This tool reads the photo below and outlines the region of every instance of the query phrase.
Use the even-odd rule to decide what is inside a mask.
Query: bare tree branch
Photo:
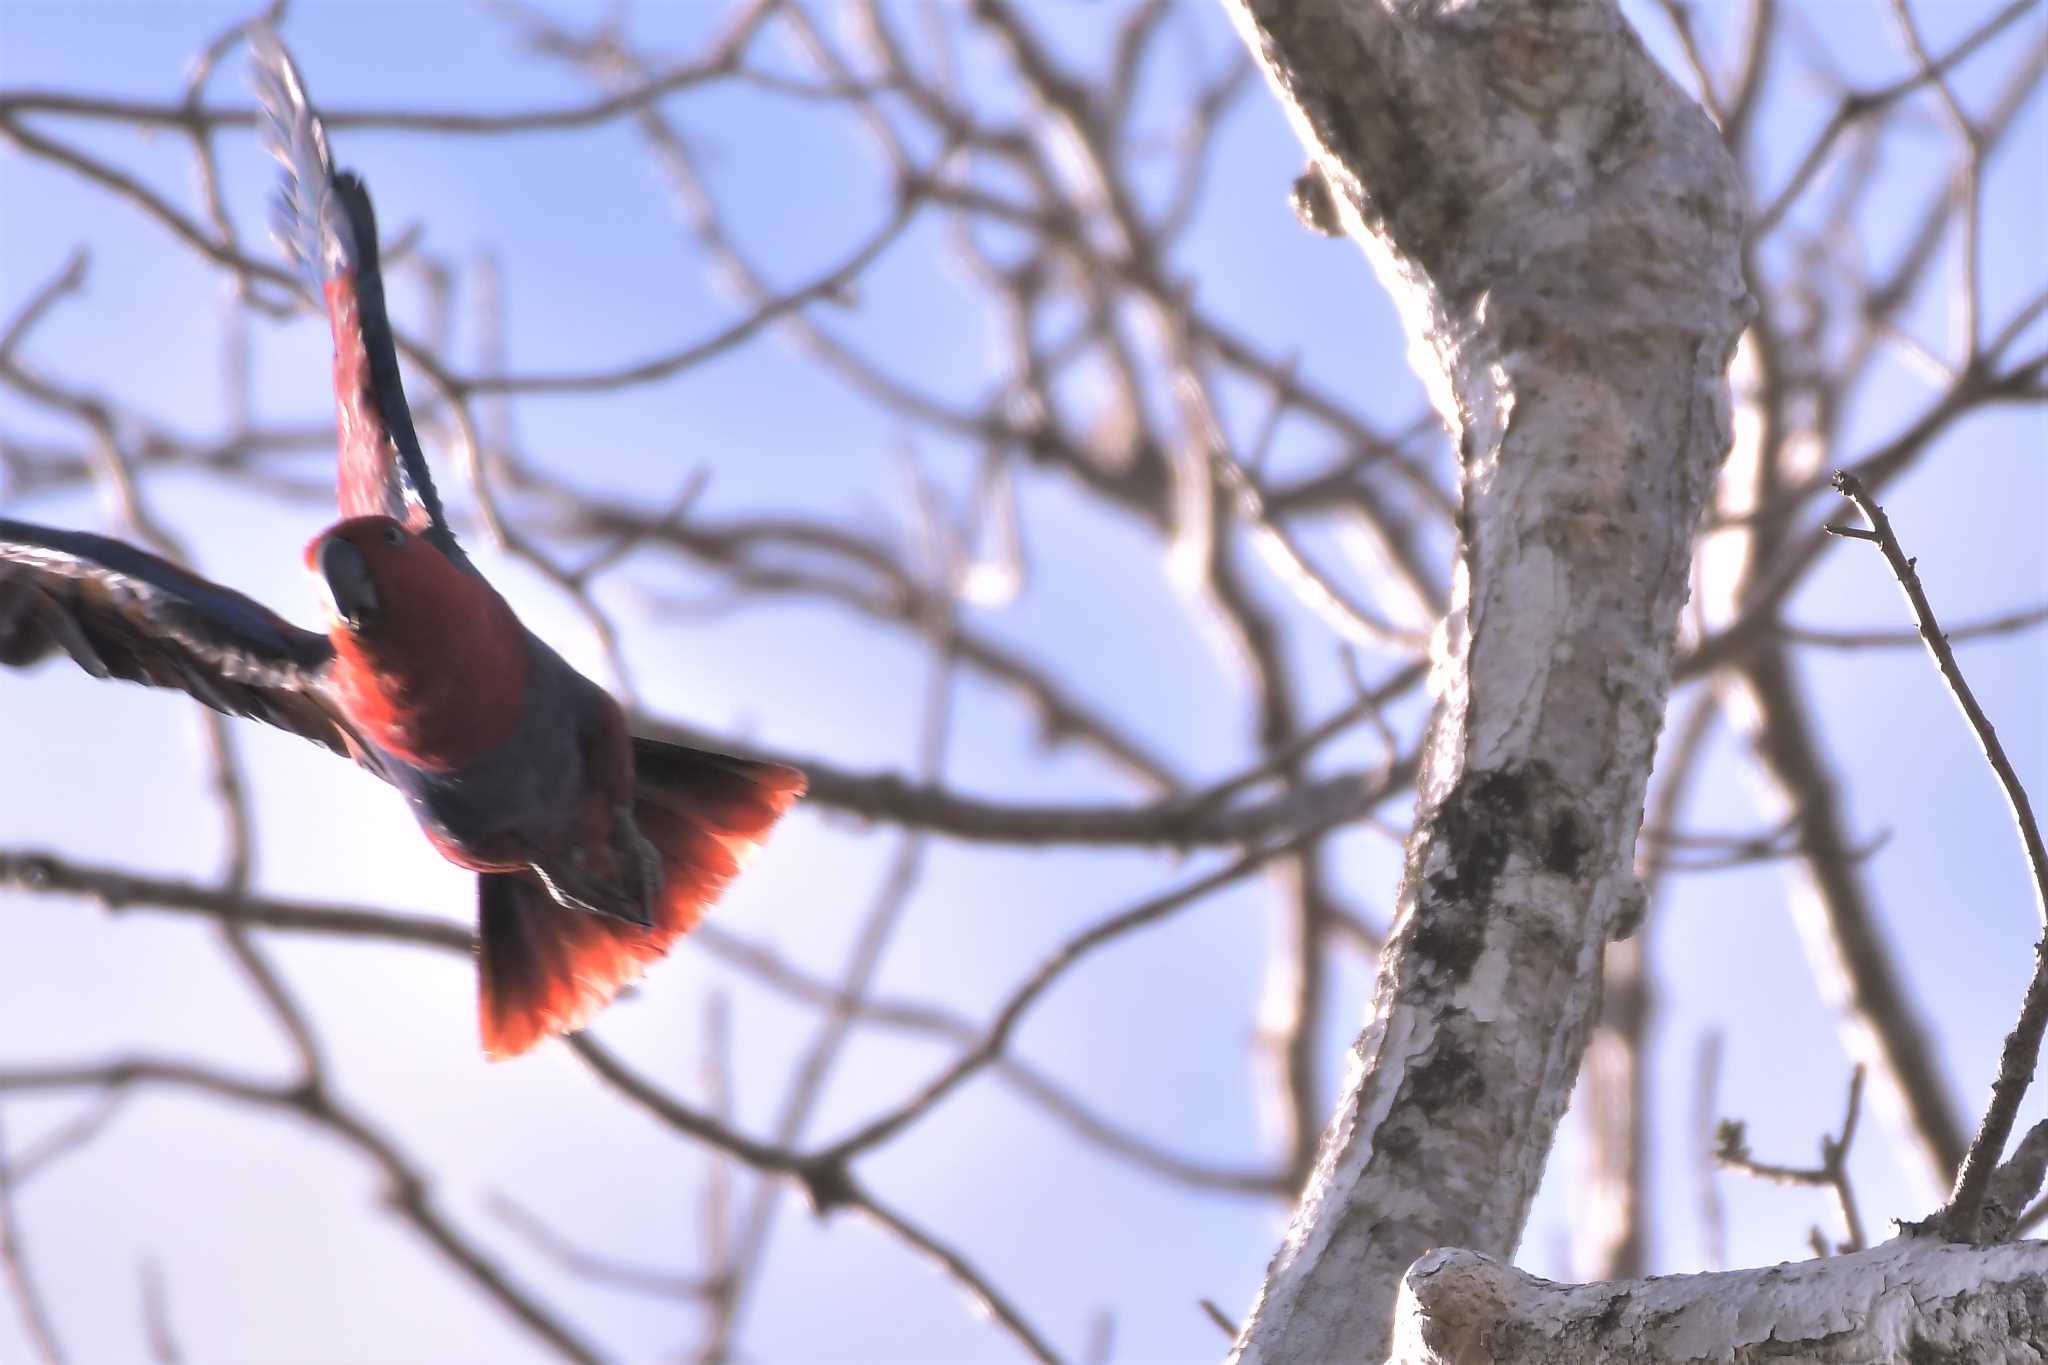
[[[1920,582],[1913,560],[1904,554],[1886,516],[1853,474],[1837,475],[1837,487],[1871,523],[1870,532],[1831,526],[1832,533],[1876,542],[1904,592],[1927,648],[1978,742],[2010,808],[2031,873],[2038,919],[2048,931],[2048,852],[2026,792],[1990,722],[1962,674]],[[2035,967],[2016,1022],[2003,1047],[1988,1109],[1957,1173],[1955,1189],[1942,1218],[1945,1233],[1956,1240],[1975,1241],[1985,1191],[2002,1158],[2019,1105],[2036,1071],[2043,1035],[2048,1032],[2048,936],[2036,944]]]

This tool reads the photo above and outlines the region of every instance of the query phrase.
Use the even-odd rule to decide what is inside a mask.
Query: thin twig
[[[1059,1365],[1060,1357],[1006,1296],[1002,1295],[981,1271],[959,1251],[855,1185],[850,1202],[876,1224],[888,1230],[940,1268],[942,1272],[969,1293],[978,1308],[1009,1334],[1031,1357],[1045,1365]]]
[[[0,885],[38,893],[80,895],[115,912],[152,909],[197,915],[263,929],[364,939],[433,948],[470,960],[477,950],[474,933],[446,919],[351,904],[298,901],[248,894],[234,897],[213,886],[89,866],[45,854],[0,852]],[[1269,1196],[1286,1193],[1286,1181],[1277,1171],[1212,1164],[1168,1151],[1099,1115],[1045,1073],[1019,1059],[1003,1057],[994,1064],[996,1076],[1081,1139],[1178,1185],[1242,1195]],[[832,983],[812,976],[774,952],[738,938],[713,923],[695,929],[690,941],[766,986],[805,1004],[828,1008],[840,995]],[[869,1026],[909,1031],[971,1048],[981,1037],[981,1028],[960,1014],[905,1000],[869,997],[854,1012]],[[121,1108],[126,1092],[111,1091],[95,1107],[24,1154],[16,1165],[18,1180],[89,1141]],[[718,1136],[733,1129],[714,1104],[711,1145],[719,1151]],[[781,1172],[795,1159],[768,1162],[766,1168]]]
[[[1933,63],[1923,63],[1913,75],[1876,89],[1854,92],[1844,97],[1834,115],[1802,157],[1786,184],[1748,226],[1751,238],[1763,238],[1773,230],[1796,199],[1812,181],[1836,142],[1849,128],[1890,108],[1899,100],[1942,76],[2003,30],[2033,10],[2033,0],[2013,0]]]
[[[167,1292],[161,1267],[153,1258],[145,1258],[139,1266],[138,1273],[145,1333],[156,1365],[182,1365],[185,1356],[171,1322]]]
[[[1870,521],[1870,531],[1830,526],[1830,533],[1876,542],[1906,596],[1922,638],[1976,738],[2006,798],[2031,870],[2039,921],[2048,929],[2048,853],[2026,792],[1990,722],[1967,683],[1921,585],[1914,560],[1906,556],[1886,516],[1853,474],[1837,473],[1836,486]],[[2003,1046],[1989,1104],[1957,1174],[1955,1187],[1941,1221],[1951,1240],[1974,1241],[1987,1184],[2001,1160],[2020,1102],[2036,1070],[2044,1031],[2048,1031],[2048,937],[2036,944],[2035,968],[2015,1024]]]
[[[1695,1193],[1700,1215],[1706,1270],[1724,1269],[1727,1262],[1727,1221],[1718,1181],[1719,1164],[1714,1160],[1715,1128],[1719,1111],[1718,1095],[1723,1039],[1719,1032],[1710,1030],[1700,1037],[1695,1056],[1691,1126],[1694,1148]]]
[[[1826,1187],[1835,1195],[1844,1226],[1844,1240],[1832,1249],[1843,1254],[1864,1249],[1864,1232],[1847,1169],[1847,1158],[1860,1114],[1864,1070],[1860,1063],[1852,1070],[1844,1118],[1839,1136],[1821,1135],[1821,1161],[1818,1166],[1805,1168],[1758,1161],[1751,1156],[1745,1138],[1744,1125],[1738,1121],[1724,1121],[1718,1126],[1713,1158],[1722,1166],[1775,1184]],[[1816,1254],[1826,1254],[1825,1246]]]
[[[323,1086],[277,1086],[232,1075],[204,1063],[146,1056],[126,1056],[100,1062],[0,1070],[0,1093],[40,1094],[77,1090],[98,1091],[151,1087],[188,1091],[220,1101],[298,1116],[356,1151],[385,1176],[387,1205],[476,1289],[517,1320],[558,1355],[582,1365],[597,1365],[599,1353],[540,1300],[515,1283],[437,1206],[417,1165],[352,1110],[341,1106]]]
[[[793,1067],[771,1139],[786,1147],[802,1141],[868,998],[886,950],[911,903],[924,866],[929,840],[914,830],[902,835],[874,900],[863,921],[826,1014],[808,1048]],[[700,1354],[707,1360],[725,1359],[766,1253],[783,1191],[779,1183],[762,1182],[739,1224],[728,1257],[721,1265],[722,1286]],[[921,778],[934,781],[943,775],[952,722],[955,675],[949,616],[932,622],[932,667],[927,686],[917,764]],[[936,540],[937,527],[927,527],[927,535]]]
[[[43,1365],[63,1365],[66,1359],[30,1267],[22,1235],[19,1214],[14,1198],[16,1181],[5,1142],[4,1132],[0,1132],[0,1271],[5,1277],[32,1346]]]
[[[716,1282],[705,1277],[680,1275],[628,1263],[578,1247],[529,1210],[503,1194],[494,1192],[485,1203],[489,1212],[536,1249],[570,1273],[590,1281],[651,1296],[690,1300],[699,1299],[716,1292]]]
[[[1846,651],[1880,648],[1908,647],[1925,643],[1917,631],[1859,631],[1814,629],[1785,625],[1773,631],[1777,637],[1797,644]],[[2048,604],[2002,614],[1943,632],[1950,645],[2002,637],[2022,633],[2048,621]]]
[[[977,1044],[902,1104],[867,1123],[826,1150],[823,1159],[837,1162],[874,1147],[921,1117],[954,1090],[1001,1055],[1021,1017],[1064,973],[1098,948],[1140,928],[1147,927],[1310,842],[1326,831],[1318,827],[1277,845],[1256,849],[1213,873],[1141,903],[1096,924],[1059,947],[1006,1000]]]

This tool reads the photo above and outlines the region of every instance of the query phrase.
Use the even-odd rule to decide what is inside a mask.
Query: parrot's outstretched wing
[[[634,820],[662,863],[663,891],[651,928],[565,907],[552,899],[538,880],[522,873],[482,874],[479,887],[480,1021],[484,1050],[494,1061],[520,1055],[551,1035],[578,1030],[699,921],[806,787],[804,776],[792,768],[636,737]]]
[[[368,752],[335,710],[326,690],[325,671],[333,652],[327,637],[292,625],[254,601],[119,540],[0,519],[0,665],[23,668],[61,649],[92,675],[184,691],[219,712],[259,719],[363,762]]]
[[[354,174],[334,170],[324,130],[293,61],[273,30],[259,23],[249,33],[252,81],[266,115],[258,123],[265,145],[285,170],[284,184],[274,204],[273,229],[284,252],[321,287],[334,339],[333,377],[338,413],[338,494],[342,516],[386,515],[459,557],[415,430],[402,386],[394,337],[388,319],[379,265],[376,223],[368,193]]]

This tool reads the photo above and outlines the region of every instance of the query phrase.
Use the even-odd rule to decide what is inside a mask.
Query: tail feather
[[[791,767],[637,737],[633,739],[637,806],[670,810],[713,832],[747,845],[749,853],[807,788],[804,774]]]
[[[479,1004],[482,1045],[491,1061],[520,1056],[554,1034],[572,1032],[586,1025],[655,956],[643,936],[618,923],[562,906],[533,878],[525,874],[488,873],[479,875]]]
[[[520,872],[480,876],[480,1021],[484,1050],[493,1061],[520,1055],[550,1036],[581,1028],[700,921],[805,788],[803,774],[787,767],[636,739],[635,823],[661,857],[665,888],[651,929],[570,909],[554,901],[534,878]]]

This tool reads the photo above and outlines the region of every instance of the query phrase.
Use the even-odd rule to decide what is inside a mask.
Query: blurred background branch
[[[1167,0],[1084,7],[746,0],[729,6],[267,8],[304,64],[344,164],[377,194],[410,392],[458,527],[538,629],[669,735],[801,763],[813,795],[713,920],[592,1032],[529,1062],[486,1070],[473,1047],[467,901],[367,782],[267,737],[187,720],[180,704],[51,672],[0,677],[0,1229],[9,1279],[0,1357],[1204,1359],[1252,1300],[1367,1013],[1429,712],[1425,679],[1460,535],[1457,461],[1412,372],[1392,307],[1354,251],[1304,232],[1287,203],[1301,153],[1219,9]],[[2025,976],[2034,927],[1996,807],[1934,688],[1867,573],[1837,574],[1827,474],[1850,468],[1955,592],[1942,608],[2023,774],[2040,766],[2048,381],[2043,13],[2024,3],[1697,6],[1662,0],[1622,6],[1654,53],[1714,114],[1743,174],[1753,319],[1737,364],[1737,443],[1705,520],[1640,866],[1645,928],[1609,950],[1606,1010],[1521,1262],[1547,1275],[1619,1277],[1795,1255],[1811,1209],[1701,1170],[1702,1119],[1738,1109],[1795,1135],[1842,1124],[1840,1075],[1860,1065],[1874,1119],[1828,1159],[1872,1228],[1947,1189]],[[236,43],[256,5],[138,9],[121,30],[46,6],[0,16],[0,513],[173,545],[238,588],[274,587],[334,507],[325,328],[259,227],[271,176],[256,148]],[[1712,1099],[1693,1099],[1695,1041],[1713,1029]]]

